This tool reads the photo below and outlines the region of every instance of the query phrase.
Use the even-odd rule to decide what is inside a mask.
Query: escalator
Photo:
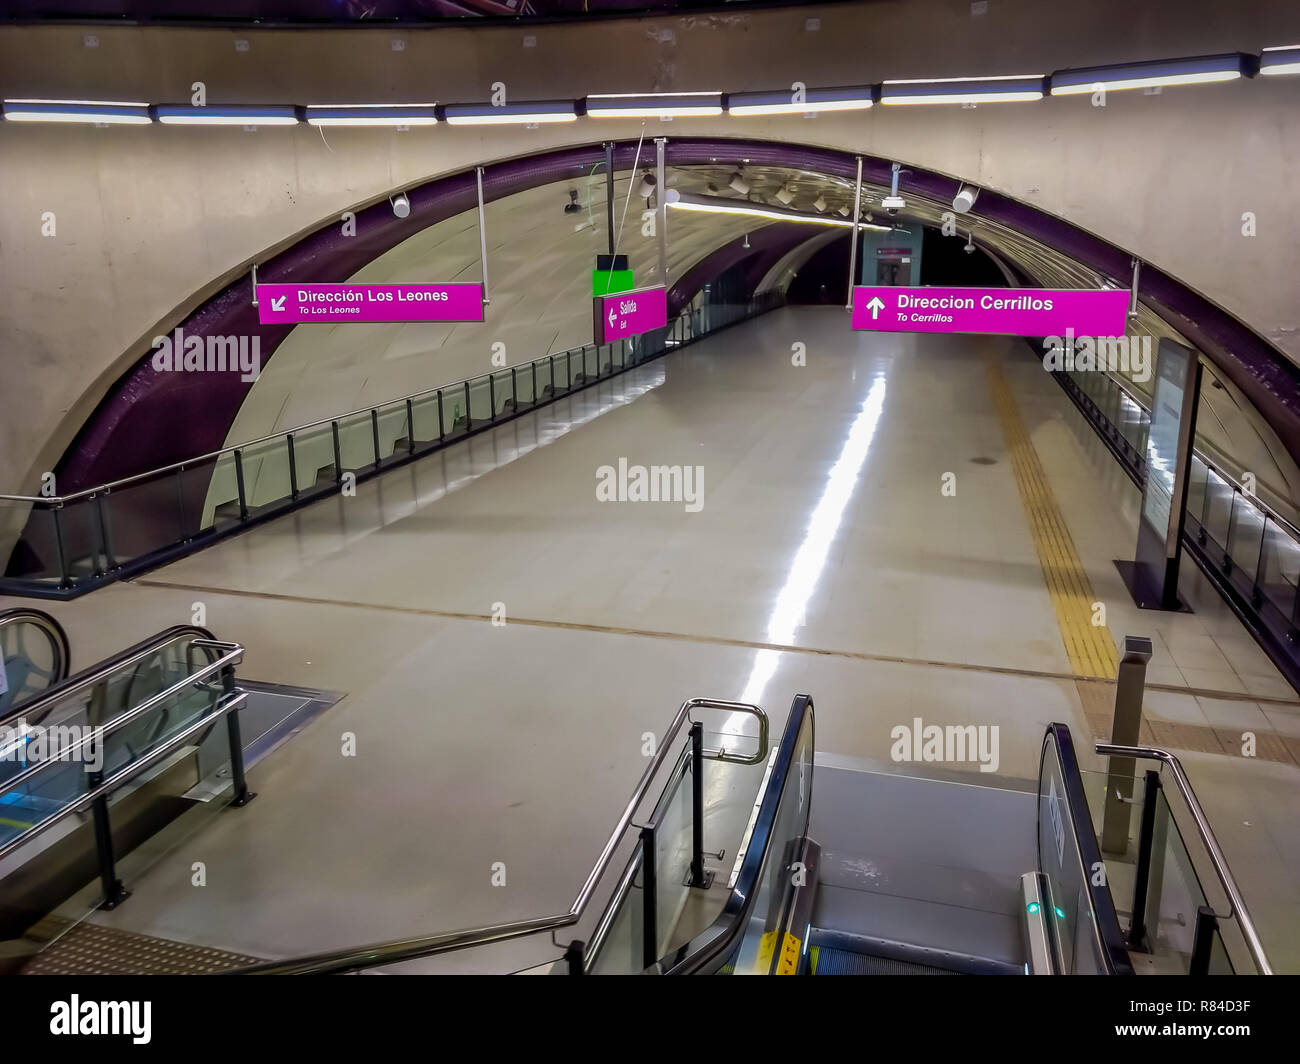
[[[504,968],[534,974],[745,974],[778,975],[1134,974],[1135,970],[1173,974],[1271,972],[1248,912],[1176,757],[1158,749],[1098,747],[1113,759],[1108,774],[1081,770],[1068,726],[1051,723],[1044,732],[1036,782],[914,765],[862,763],[816,754],[813,700],[798,694],[776,743],[769,744],[767,716],[758,706],[704,699],[683,703],[575,900],[567,912],[488,927],[450,931],[259,964],[237,974],[336,974],[371,971],[436,972],[443,954],[552,940],[554,961]],[[1118,805],[1118,845],[1103,857],[1095,824]],[[1150,770],[1139,779],[1124,755],[1166,763],[1171,777]],[[1185,834],[1171,798],[1176,790],[1195,829]],[[1226,901],[1205,886],[1211,873],[1224,889]],[[726,713],[722,723],[703,723],[709,712]]]
[[[69,674],[71,657],[68,636],[57,620],[44,611],[26,608],[0,610],[0,718],[64,680]]]

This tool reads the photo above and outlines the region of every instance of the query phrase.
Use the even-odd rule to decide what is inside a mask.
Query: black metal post
[[[73,586],[73,582],[69,569],[66,549],[61,520],[62,505],[58,504],[52,508],[51,512],[61,576],[59,587],[66,588]]]
[[[649,968],[657,962],[657,877],[655,857],[655,833],[653,827],[643,827],[640,833],[642,853],[643,907],[643,968]]]
[[[100,536],[105,571],[118,568],[112,548],[107,517],[104,508],[104,496],[96,494],[94,498],[97,520]]]
[[[464,395],[466,407],[465,412],[465,426],[467,433],[472,427],[472,418],[470,388],[468,379],[464,385]]]
[[[1209,967],[1212,954],[1214,936],[1218,929],[1218,922],[1213,910],[1202,904],[1197,911],[1195,936],[1188,975],[1209,975]]]
[[[99,908],[106,910],[113,910],[130,895],[116,875],[114,849],[106,796],[100,796],[92,801],[93,826],[103,898]],[[93,790],[104,782],[102,770],[87,774],[88,789]]]
[[[495,391],[494,374],[488,373],[489,395],[490,421],[495,424],[496,416]]]
[[[341,484],[343,473],[341,459],[341,448],[338,423],[335,421],[331,423],[332,440],[336,477],[336,483]]]
[[[1128,941],[1131,946],[1145,948],[1146,928],[1146,913],[1154,840],[1155,816],[1160,788],[1159,772],[1149,769],[1145,774],[1145,786],[1138,844],[1138,849],[1133,898]]]
[[[703,831],[704,809],[703,786],[703,724],[695,721],[690,728],[692,788],[692,850],[689,885],[698,888],[707,888],[709,884],[704,872],[703,859]]]
[[[436,400],[438,411],[439,439],[440,444],[445,439],[445,432],[443,408],[443,400],[442,391],[438,390],[436,394]]]
[[[607,176],[606,185],[608,250],[610,257],[616,254],[615,214],[614,150],[613,141],[604,143]]]
[[[299,494],[299,489],[297,479],[296,457],[294,443],[294,435],[290,433],[286,436],[288,452],[288,461],[291,480],[291,498],[297,499]]]
[[[584,957],[585,945],[582,940],[573,940],[563,955],[567,968],[567,975],[585,975]]]
[[[248,510],[245,483],[242,460],[242,452],[239,448],[234,453],[235,466],[240,513],[240,520],[245,521],[248,517]],[[336,462],[337,460],[337,441],[336,443]]]
[[[407,398],[406,405],[408,428],[408,454],[414,454],[415,450],[415,434],[414,429],[413,406],[413,401]]]
[[[371,416],[372,436],[374,459],[375,468],[379,468],[381,462],[379,432],[377,412],[373,407],[370,412]]]
[[[538,403],[536,369],[536,360],[530,364],[531,370],[532,392],[531,397],[531,401],[534,406]]]
[[[247,789],[241,733],[237,708],[226,713],[226,718],[234,793],[231,804],[236,807],[244,807],[257,795]],[[224,698],[233,697],[236,692],[235,679],[235,669],[232,663],[222,670],[221,679]]]

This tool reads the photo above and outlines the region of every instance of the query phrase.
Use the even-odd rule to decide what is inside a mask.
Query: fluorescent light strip
[[[323,127],[360,127],[433,126],[438,122],[433,104],[388,105],[384,104],[361,104],[357,105],[309,105],[306,109],[306,121],[311,125]]]
[[[3,120],[10,122],[43,123],[121,124],[148,124],[152,122],[147,103],[28,99],[12,99],[3,101]]]
[[[1260,73],[1266,76],[1289,75],[1300,74],[1300,45],[1265,48],[1261,55],[1261,62]]]
[[[815,215],[807,215],[796,212],[785,213],[775,210],[748,205],[734,204],[722,202],[702,202],[682,199],[670,200],[666,202],[667,207],[698,212],[742,215],[773,220],[845,228],[853,228],[853,223],[847,219]],[[858,228],[885,232],[891,231],[892,227],[859,221]]]
[[[238,126],[285,126],[298,124],[298,118],[294,107],[221,107],[205,108],[166,105],[155,108],[159,123],[171,125]]]
[[[793,92],[786,90],[735,93],[726,95],[727,113],[738,116],[751,116],[813,113],[870,109],[875,103],[875,89],[869,86],[806,90],[803,101],[795,102],[791,99]]]
[[[723,112],[721,91],[715,92],[665,93],[657,94],[609,94],[591,95],[585,98],[585,112],[589,117],[598,118],[701,117],[720,116]]]
[[[1248,70],[1247,57],[1237,53],[1223,55],[1106,66],[1060,71],[1050,75],[1051,96],[1090,94],[1100,88],[1108,91],[1225,82],[1241,78]]]
[[[985,78],[981,77],[943,79],[921,79],[886,81],[881,86],[881,104],[887,105],[972,104],[1008,102],[1030,102],[1044,98],[1045,75],[1017,75]]]
[[[493,106],[489,104],[447,105],[443,110],[445,121],[451,125],[553,124],[576,121],[577,117],[575,101],[541,101]]]

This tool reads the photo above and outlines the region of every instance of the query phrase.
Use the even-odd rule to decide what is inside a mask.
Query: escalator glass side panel
[[[815,741],[813,703],[807,695],[798,695],[794,700],[762,794],[750,841],[721,914],[708,929],[662,960],[654,970],[667,975],[725,973],[768,974],[792,948],[797,953],[801,945],[777,941],[781,906],[792,871],[790,855],[799,851],[795,844],[807,834],[812,794]]]
[[[1038,867],[1048,880],[1053,930],[1063,974],[1133,974],[1106,879],[1105,869],[1095,835],[1068,726],[1056,723],[1049,726],[1043,741],[1038,784]]]

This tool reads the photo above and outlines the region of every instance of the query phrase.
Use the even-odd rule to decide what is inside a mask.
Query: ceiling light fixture
[[[551,124],[577,121],[577,108],[574,101],[549,100],[516,103],[497,106],[485,103],[471,104],[450,104],[442,108],[444,121],[449,125]]]
[[[670,190],[667,197],[666,206],[678,209],[706,213],[728,214],[772,220],[846,228],[853,228],[852,220],[817,215],[741,202],[697,196],[686,197],[675,190]],[[886,232],[892,227],[858,222],[858,228]]]
[[[243,106],[197,107],[182,105],[159,105],[152,109],[160,123],[170,125],[235,126],[267,126],[296,125],[299,121],[296,108],[289,106]]]
[[[876,100],[876,89],[872,86],[805,89],[800,100],[795,100],[795,93],[790,90],[756,91],[726,94],[726,107],[729,114],[737,116],[753,116],[812,113],[870,109]]]
[[[3,119],[10,122],[44,122],[100,124],[149,124],[152,120],[147,103],[30,99],[6,99],[3,104]]]
[[[1300,74],[1300,44],[1291,46],[1273,47],[1264,49],[1260,58],[1260,73],[1267,76],[1288,75]]]
[[[357,105],[308,105],[305,110],[305,117],[308,124],[320,127],[371,127],[432,126],[438,123],[434,104],[402,105],[374,104]]]
[[[1028,102],[1042,99],[1045,94],[1045,79],[1042,74],[995,77],[982,77],[885,81],[881,87],[881,103],[885,105],[971,104],[1007,102]]]
[[[587,96],[584,102],[586,115],[595,118],[657,118],[718,116],[723,113],[722,92],[690,92],[685,93],[617,94],[600,94]]]
[[[1053,96],[1088,94],[1100,88],[1109,91],[1221,82],[1254,75],[1257,58],[1239,53],[1070,69],[1053,73],[1048,78]]]

